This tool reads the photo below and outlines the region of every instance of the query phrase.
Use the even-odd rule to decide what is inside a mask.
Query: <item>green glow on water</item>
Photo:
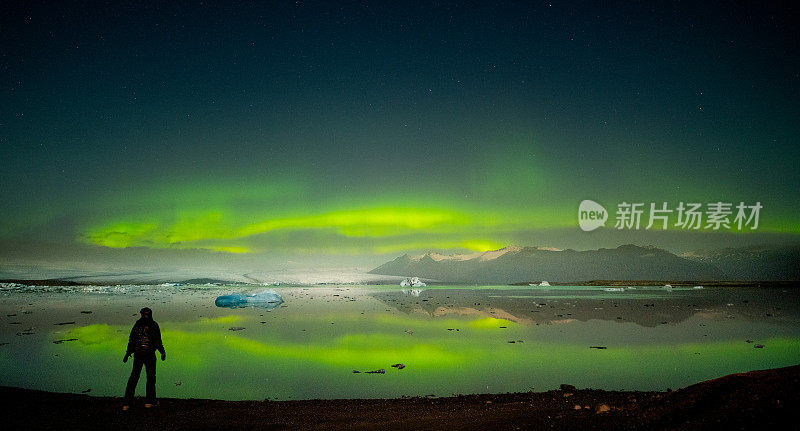
[[[273,310],[253,308],[229,309],[214,307],[214,298],[229,288],[172,290],[155,287],[131,287],[125,295],[67,293],[9,295],[2,310],[22,324],[1,326],[0,339],[11,343],[0,348],[0,381],[3,385],[75,393],[91,389],[91,395],[120,396],[132,364],[122,364],[130,328],[142,303],[152,307],[161,327],[168,360],[158,362],[159,396],[234,399],[386,398],[413,395],[549,390],[562,383],[591,388],[653,390],[677,388],[731,373],[793,365],[800,355],[796,293],[774,290],[730,288],[676,291],[659,295],[640,289],[596,298],[589,287],[571,293],[553,288],[521,296],[528,288],[431,289],[414,296],[389,286],[276,288],[286,302]],[[15,335],[30,326],[32,335]],[[383,368],[386,374],[366,374]],[[391,367],[402,362],[403,370]]]
[[[687,384],[732,372],[789,365],[800,355],[800,338],[776,337],[762,341],[769,347],[757,350],[740,340],[646,345],[625,343],[611,344],[603,351],[573,342],[536,338],[531,327],[493,318],[428,320],[404,316],[378,314],[366,319],[353,316],[335,321],[344,328],[344,334],[331,337],[324,333],[330,316],[306,319],[307,337],[286,339],[286,332],[292,325],[261,331],[254,320],[234,315],[183,323],[173,322],[163,323],[163,339],[168,352],[168,362],[158,364],[163,381],[183,381],[183,386],[162,385],[162,391],[172,396],[208,396],[234,399],[269,397],[281,398],[387,396],[463,393],[486,391],[484,387],[508,390],[551,389],[565,379],[580,386],[614,389],[663,389],[679,382]],[[127,340],[127,327],[96,324],[71,329],[70,335],[80,340],[69,345],[68,361],[91,364],[99,369],[112,369]],[[368,371],[384,368],[388,374],[370,377],[371,381],[357,380],[350,370]],[[226,327],[241,324],[249,327],[245,331],[231,331]],[[389,366],[401,362],[407,367],[401,372]],[[117,379],[125,380],[123,370],[117,370]],[[254,382],[270,381],[268,388]],[[404,333],[402,328],[413,328],[413,334]]]

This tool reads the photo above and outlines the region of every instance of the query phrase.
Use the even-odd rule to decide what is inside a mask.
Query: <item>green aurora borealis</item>
[[[264,248],[289,249],[296,252],[359,253],[384,253],[423,248],[463,248],[483,251],[500,247],[513,239],[513,232],[533,228],[563,227],[573,220],[562,220],[556,210],[506,207],[504,212],[493,211],[491,205],[482,208],[469,201],[446,195],[411,196],[400,193],[385,193],[374,197],[364,192],[349,196],[309,196],[310,191],[300,183],[273,185],[259,181],[210,183],[200,180],[181,186],[164,188],[133,199],[146,205],[133,205],[120,200],[108,215],[88,225],[81,239],[89,243],[111,247],[198,248],[235,252],[265,251]],[[294,233],[303,240],[296,244],[290,238]],[[327,205],[320,207],[311,203],[326,201]]]
[[[485,251],[508,245],[540,245],[586,249],[632,242],[683,250],[751,244],[796,242],[800,234],[798,148],[800,108],[799,46],[794,34],[793,11],[744,5],[606,5],[469,3],[338,5],[300,2],[277,5],[139,6],[30,3],[2,16],[3,83],[0,95],[0,156],[6,167],[0,174],[0,241],[4,258],[47,260],[52,249],[88,252],[99,261],[113,249],[193,251],[239,255],[365,256],[370,264],[401,253],[435,250]],[[612,210],[619,202],[727,202],[763,205],[758,232],[614,231],[613,220],[597,233],[580,232],[575,212],[582,199],[592,199]]]

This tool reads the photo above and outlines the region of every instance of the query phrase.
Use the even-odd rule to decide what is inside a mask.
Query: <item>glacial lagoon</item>
[[[702,289],[634,286],[620,290],[593,286],[520,287],[516,286],[431,286],[420,289],[402,289],[396,286],[336,285],[297,287],[239,285],[199,286],[159,286],[16,287],[0,290],[0,385],[102,396],[122,396],[131,363],[122,363],[129,331],[141,307],[150,307],[161,329],[168,360],[158,363],[158,397],[270,400],[397,397],[555,390],[561,383],[610,390],[666,390],[737,372],[794,365],[800,357],[800,292],[795,288],[711,287]],[[269,306],[217,307],[215,298],[234,293],[254,294],[269,289],[284,301]]]

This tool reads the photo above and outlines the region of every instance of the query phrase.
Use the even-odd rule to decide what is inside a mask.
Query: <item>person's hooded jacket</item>
[[[157,350],[163,355],[165,351],[162,343],[160,329],[157,323],[152,318],[142,317],[134,323],[134,325],[129,336],[129,340],[126,353],[128,355],[135,353],[151,353]]]

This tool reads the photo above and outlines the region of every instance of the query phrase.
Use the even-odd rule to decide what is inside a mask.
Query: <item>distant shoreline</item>
[[[676,287],[696,286],[711,287],[794,287],[800,285],[800,280],[772,280],[754,281],[750,280],[728,281],[699,280],[695,281],[675,280],[589,280],[587,281],[559,282],[549,281],[551,286],[663,286],[667,284]],[[105,286],[126,285],[159,286],[165,282],[138,282],[122,283],[117,281],[104,283],[100,281],[83,282],[61,279],[0,279],[0,283],[19,284],[27,286]],[[385,283],[320,283],[312,284],[278,283],[271,285],[220,280],[216,284],[225,285],[235,285],[273,287],[297,287],[347,285],[373,285],[390,286],[395,284]],[[464,285],[475,286],[504,286],[537,287],[529,285],[542,281],[532,281],[490,284],[484,283],[465,283],[428,281],[433,286],[460,286]],[[178,285],[205,285],[201,283],[194,283],[187,281],[178,281]]]
[[[5,425],[17,429],[309,429],[614,429],[772,429],[783,423],[796,424],[800,416],[797,406],[800,401],[800,365],[782,368],[735,374],[699,383],[676,391],[650,392],[576,389],[566,384],[559,390],[537,393],[483,394],[439,398],[361,399],[283,401],[226,401],[202,399],[161,399],[157,408],[145,409],[139,398],[130,411],[122,412],[122,398],[56,393],[5,387],[0,387]]]
[[[550,286],[663,286],[667,284],[676,287],[698,286],[709,287],[790,287],[797,286],[800,282],[796,280],[780,281],[719,281],[699,280],[695,281],[675,280],[592,280],[588,281],[566,282],[550,282]],[[534,281],[529,282],[517,283],[509,284],[516,286],[527,286],[531,283],[537,283]]]

